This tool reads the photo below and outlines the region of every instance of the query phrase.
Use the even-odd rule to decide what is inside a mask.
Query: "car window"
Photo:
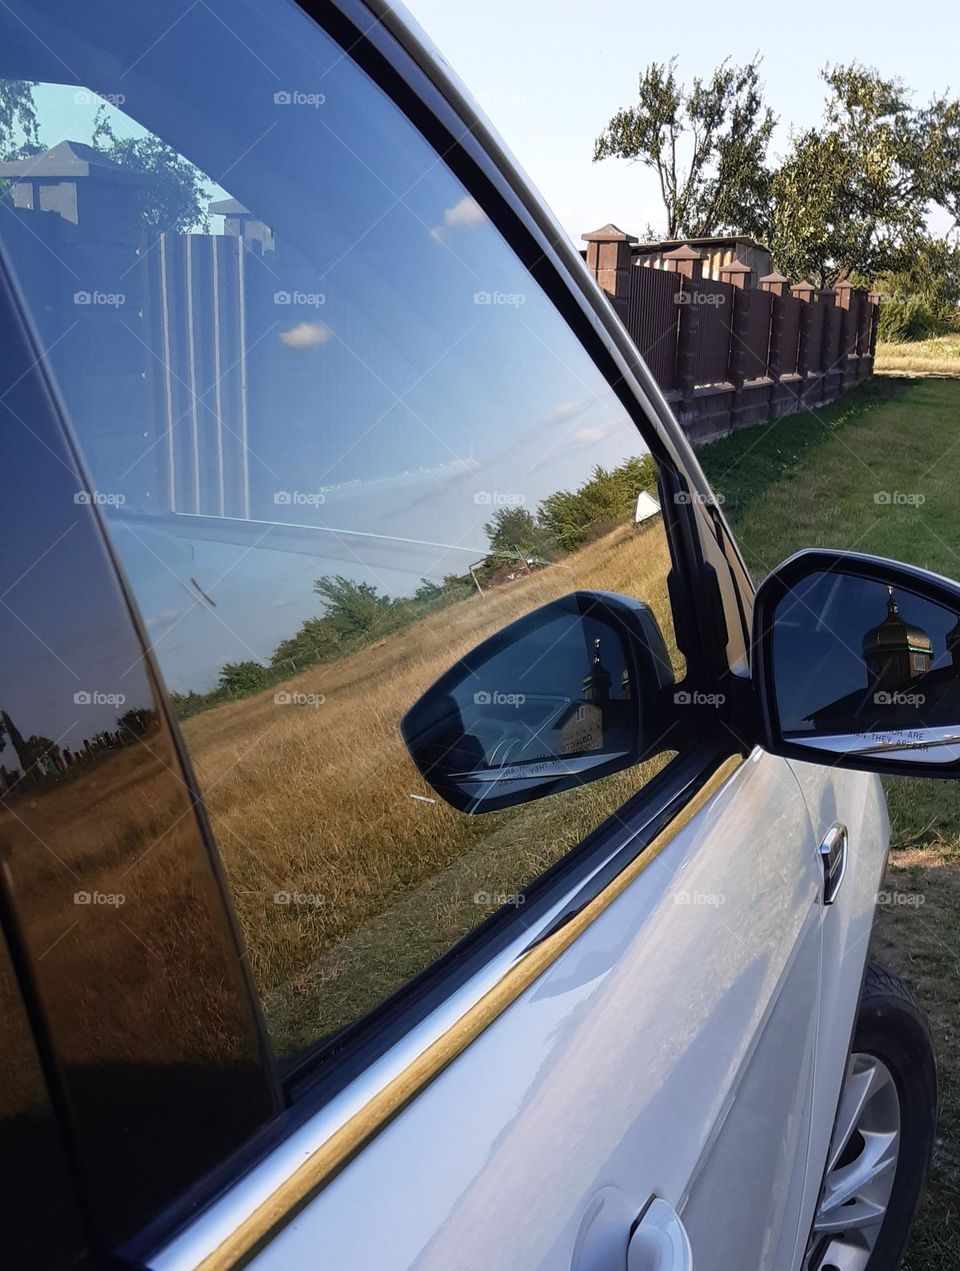
[[[41,1265],[52,1269],[87,1266],[84,1236],[67,1163],[7,943],[0,932],[0,1142],[0,1167],[4,1180],[4,1264],[13,1271],[27,1270]],[[50,1223],[49,1214],[54,1207],[59,1221]]]
[[[501,907],[521,914],[530,883],[620,809],[676,753],[681,729],[668,722],[644,765],[520,808],[467,817],[441,801],[410,761],[399,729],[402,716],[439,675],[481,640],[550,600],[584,588],[622,592],[646,602],[660,626],[678,679],[683,673],[667,592],[668,542],[655,500],[657,466],[616,394],[482,207],[408,119],[335,42],[291,5],[208,2],[70,14],[35,4],[2,60],[5,82],[0,243],[19,283],[91,475],[77,498],[102,508],[197,774],[224,863],[277,1053],[289,1057],[357,1020]]]
[[[223,879],[198,820],[195,794],[184,774],[167,711],[93,507],[77,504],[79,472],[4,272],[0,277],[0,410],[5,427],[0,493],[5,550],[0,557],[0,911],[65,1144],[89,1239],[101,1249],[125,1240],[254,1134],[278,1110],[279,1094],[235,928],[225,909]],[[18,1041],[13,993],[2,1001],[2,1018],[11,1025],[0,1088],[13,1102],[13,1142],[26,1124],[40,1124],[40,1109],[22,1102],[28,1088],[29,1060]],[[49,1206],[56,1171],[52,1155],[41,1190]],[[15,1235],[30,1213],[20,1208],[4,1224]],[[37,1190],[29,1152],[22,1161]],[[67,1208],[56,1207],[66,1229]]]

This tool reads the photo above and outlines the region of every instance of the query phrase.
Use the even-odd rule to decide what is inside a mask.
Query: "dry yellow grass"
[[[98,763],[68,781],[44,788],[24,786],[15,798],[0,804],[0,841],[3,867],[16,890],[29,899],[31,949],[51,1015],[57,1019],[63,1063],[92,1072],[105,1065],[214,1064],[221,1067],[250,1058],[250,1036],[237,996],[239,982],[234,957],[210,948],[205,933],[219,924],[216,894],[207,861],[197,853],[197,825],[184,787],[170,777],[177,764],[169,735],[157,728],[145,741],[101,756]],[[0,1084],[8,1091],[29,1080],[16,1052],[0,1051]],[[77,904],[75,898],[82,891],[123,898],[119,904]],[[157,993],[160,982],[176,986],[174,991]],[[14,1005],[0,995],[5,1016]]]
[[[676,658],[665,580],[670,561],[661,524],[621,528],[547,569],[435,613],[344,659],[305,671],[261,694],[208,711],[185,722],[183,729],[222,853],[275,1042],[284,1053],[301,1047],[367,1011],[498,906],[475,901],[476,893],[514,894],[609,815],[666,759],[645,766],[539,803],[471,819],[444,805],[413,800],[411,794],[432,795],[407,756],[397,725],[405,711],[439,675],[481,640],[530,610],[576,589],[600,587],[641,597],[652,606]],[[324,696],[323,705],[276,704],[273,695],[279,692]],[[291,904],[275,903],[277,892],[299,896]]]
[[[890,372],[929,375],[960,375],[960,335],[947,335],[926,340],[896,343],[881,343],[877,346],[875,369],[879,372]]]

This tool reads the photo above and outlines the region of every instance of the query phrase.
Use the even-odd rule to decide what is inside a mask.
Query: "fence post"
[[[859,377],[856,359],[857,353],[857,307],[858,299],[857,290],[849,280],[844,279],[835,284],[836,305],[841,311],[841,329],[839,355],[839,361],[843,374],[840,388],[841,392]]]
[[[622,321],[626,321],[627,298],[629,286],[629,271],[632,267],[632,245],[638,242],[637,238],[609,223],[599,229],[582,235],[583,240],[587,242],[587,266],[608,298]]]
[[[857,289],[857,315],[856,328],[857,350],[857,379],[861,380],[869,376],[872,370],[872,360],[870,354],[870,347],[872,316],[872,307],[867,289]]]
[[[804,307],[801,311],[798,352],[797,373],[802,378],[801,397],[808,405],[810,397],[817,398],[817,387],[819,380],[820,357],[822,345],[822,322],[820,327],[821,339],[815,348],[817,311],[813,308],[818,302],[818,289],[810,281],[803,281],[791,287],[793,297],[803,303]]]
[[[699,305],[691,300],[702,277],[703,258],[700,252],[686,244],[663,255],[666,270],[681,275],[681,288],[676,295],[680,308],[677,339],[676,368],[676,385],[685,404],[692,400],[695,384],[695,369],[701,317]]]
[[[781,382],[783,351],[783,334],[784,316],[778,300],[787,295],[790,287],[789,279],[781,273],[774,271],[760,279],[759,287],[772,295],[770,336],[767,363],[767,376],[771,381],[769,418],[774,419],[781,415]]]
[[[880,291],[870,291],[867,296],[870,315],[870,322],[868,340],[868,351],[869,365],[868,374],[872,375],[874,368],[878,335],[879,309],[882,298]]]
[[[842,326],[844,314],[839,305],[839,294],[835,288],[825,288],[820,290],[820,304],[825,305],[823,335],[824,350],[821,357],[822,375],[822,403],[826,404],[838,398],[843,392],[845,372],[845,358],[842,349]]]
[[[748,422],[744,388],[749,364],[749,329],[753,296],[749,281],[753,270],[740,261],[732,261],[719,269],[720,281],[734,287],[734,292],[731,316],[726,321],[729,332],[729,345],[727,378],[734,390],[730,414],[731,428],[735,430]],[[719,312],[716,317],[720,320]]]

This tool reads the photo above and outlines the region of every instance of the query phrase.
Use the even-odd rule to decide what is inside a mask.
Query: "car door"
[[[353,1268],[623,1268],[631,1229],[653,1195],[662,1198],[679,1214],[692,1245],[693,1265],[720,1268],[791,1266],[806,1156],[817,1015],[819,941],[814,851],[797,785],[785,766],[756,752],[723,781],[698,813],[561,956],[259,1253],[254,1265],[269,1267],[333,1264]],[[201,1248],[202,1227],[168,1249],[157,1267],[188,1266]]]
[[[78,454],[74,503],[103,525],[166,692],[186,788],[200,792],[244,936],[287,1106],[249,1153],[151,1230],[151,1266],[226,1265],[253,1257],[269,1266],[587,1268],[621,1265],[640,1214],[678,1216],[700,1264],[778,1266],[796,1245],[809,1130],[819,982],[821,870],[811,823],[792,768],[743,744],[735,710],[749,596],[688,447],[569,252],[552,242],[530,195],[459,105],[436,64],[428,77],[386,28],[361,10],[325,12],[323,27],[290,6],[165,3],[134,15],[108,4],[81,13],[39,0],[9,11],[1,70],[20,95],[33,82],[42,134],[0,170],[13,189],[0,244],[19,301],[9,311],[11,382],[48,389]],[[646,601],[666,636],[677,686],[663,734],[642,767],[520,808],[468,818],[444,806],[416,776],[399,737],[401,715],[445,667],[507,622],[569,591],[604,588]],[[662,512],[648,524],[632,523],[638,493],[657,486]],[[481,683],[476,698],[512,709],[515,686]]]
[[[832,903],[821,910],[822,971],[818,1031],[819,1042],[811,1118],[810,1163],[804,1191],[800,1255],[819,1195],[823,1170],[841,1090],[877,903],[881,898],[889,840],[887,809],[878,776],[789,760],[804,793],[818,841],[823,843],[834,828],[841,826],[846,836],[846,855],[841,884]]]

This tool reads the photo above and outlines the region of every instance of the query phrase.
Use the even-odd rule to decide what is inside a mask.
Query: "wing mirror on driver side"
[[[674,677],[664,640],[652,611],[642,602],[611,592],[577,592],[545,605],[506,627],[457,661],[407,712],[400,725],[408,750],[421,775],[450,805],[469,813],[497,810],[598,779],[637,763],[658,747],[666,692],[673,687]]]
[[[911,566],[875,557],[836,551],[810,550],[791,557],[766,578],[757,592],[753,616],[752,669],[762,745],[786,757],[875,772],[937,777],[960,777],[960,584]]]

